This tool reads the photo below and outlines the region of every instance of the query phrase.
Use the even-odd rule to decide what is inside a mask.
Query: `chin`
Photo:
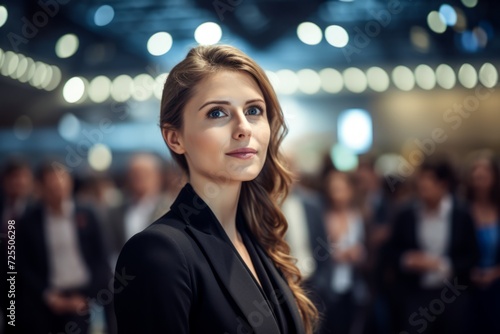
[[[237,181],[241,181],[241,182],[254,180],[260,173],[262,169],[257,166],[248,166],[250,167],[245,167],[234,171],[230,173],[231,179]]]

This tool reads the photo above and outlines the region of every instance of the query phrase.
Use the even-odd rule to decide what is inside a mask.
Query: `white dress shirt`
[[[157,207],[159,199],[157,196],[153,196],[144,198],[137,202],[129,206],[126,211],[124,216],[125,232],[126,240],[130,239],[132,236],[146,228],[148,225],[152,223],[152,217]]]
[[[417,232],[417,241],[421,249],[429,255],[442,259],[442,264],[438,270],[429,272],[423,275],[421,281],[422,288],[436,288],[442,286],[444,280],[450,276],[451,270],[451,264],[449,259],[446,255],[449,246],[451,234],[451,214],[453,203],[450,195],[446,195],[441,200],[437,210],[430,212],[421,207],[418,213]]]
[[[60,215],[56,215],[47,210],[45,220],[45,235],[48,253],[49,271],[49,281],[51,288],[64,289],[81,288],[88,284],[90,277],[89,271],[81,253],[74,214],[74,205],[72,201],[68,201],[63,204],[63,213]]]

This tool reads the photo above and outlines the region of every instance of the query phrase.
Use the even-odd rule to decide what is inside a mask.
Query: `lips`
[[[249,148],[240,148],[226,153],[226,155],[237,158],[242,159],[249,159],[256,155],[257,151],[255,149]]]

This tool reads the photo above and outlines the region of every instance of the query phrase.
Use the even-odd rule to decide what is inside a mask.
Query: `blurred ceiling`
[[[455,8],[462,26],[455,29],[448,28],[444,33],[436,33],[429,29],[428,18],[430,12],[438,10],[445,1],[429,0],[354,0],[350,1],[322,0],[139,0],[132,1],[116,0],[101,1],[53,0],[11,0],[3,4],[8,11],[8,19],[0,29],[0,47],[5,52],[10,50],[61,69],[62,79],[57,88],[49,92],[21,83],[6,76],[0,76],[0,127],[10,127],[21,113],[30,115],[35,126],[56,124],[60,116],[67,110],[91,119],[91,112],[99,112],[101,105],[93,103],[69,105],[62,98],[62,86],[72,76],[81,76],[89,79],[101,75],[113,78],[122,74],[134,76],[140,73],[149,73],[154,76],[167,71],[185,56],[188,49],[197,44],[193,36],[197,27],[204,22],[215,22],[222,27],[222,43],[229,43],[242,48],[268,70],[311,68],[317,70],[327,67],[342,69],[354,66],[364,68],[371,66],[390,67],[401,65],[413,66],[422,63],[433,66],[442,63],[477,62],[497,60],[500,53],[500,38],[491,38],[480,48],[470,49],[462,42],[475,27],[482,27],[483,33],[491,37],[500,34],[500,2],[481,0],[473,7],[474,0],[450,0],[445,2]],[[304,21],[313,22],[323,30],[330,25],[340,25],[349,33],[349,44],[343,48],[335,48],[324,39],[317,45],[308,45],[300,41],[297,35],[297,26]],[[171,50],[160,56],[152,56],[146,47],[149,37],[160,31],[169,32],[173,41]],[[75,34],[79,40],[78,50],[72,57],[61,59],[56,55],[55,46],[59,38],[68,33]],[[103,4],[113,8],[114,15],[109,23],[102,26],[96,25],[96,12]]]

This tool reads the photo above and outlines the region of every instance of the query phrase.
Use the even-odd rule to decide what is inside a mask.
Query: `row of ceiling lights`
[[[333,94],[341,92],[344,88],[348,91],[354,93],[361,93],[369,89],[376,92],[383,92],[389,89],[392,82],[395,87],[403,91],[409,91],[417,87],[426,90],[430,90],[438,86],[445,89],[452,89],[458,81],[465,88],[473,88],[479,83],[488,88],[494,87],[498,82],[498,71],[492,63],[484,63],[477,72],[471,64],[463,64],[456,73],[452,67],[446,64],[439,65],[435,70],[427,65],[419,65],[413,70],[404,66],[396,66],[390,73],[379,67],[371,67],[366,71],[352,67],[341,71],[331,68],[327,68],[317,71],[310,69],[303,69],[296,72],[286,69],[274,72],[266,71],[267,74],[277,93],[287,95],[298,93],[311,94],[316,94],[322,91]],[[138,101],[144,101],[154,97],[160,100],[167,72],[155,78],[147,74],[140,74],[133,78],[127,75],[120,75],[112,80],[105,76],[98,76],[89,81],[82,77],[73,77],[66,82],[63,91],[64,99],[70,103],[80,103],[89,98],[92,102],[101,103],[111,98],[118,102],[124,102],[132,98]]]
[[[60,84],[61,78],[61,70],[56,65],[49,65],[42,62],[33,60],[33,59],[22,54],[9,51],[4,51],[0,48],[0,71],[1,75],[17,80],[22,83],[28,83],[35,88],[50,91],[54,90]]]
[[[492,63],[484,63],[477,72],[471,64],[463,64],[456,73],[450,65],[442,64],[433,69],[427,65],[419,65],[413,70],[404,66],[397,66],[389,72],[379,67],[371,67],[366,71],[353,67],[341,71],[331,68],[327,68],[317,71],[310,69],[303,69],[296,72],[286,69],[280,70],[275,72],[267,71],[267,75],[278,93],[288,95],[300,92],[306,94],[316,94],[322,90],[328,93],[338,93],[344,89],[354,93],[361,93],[369,89],[378,92],[383,92],[389,89],[392,80],[393,85],[400,90],[408,91],[413,89],[417,86],[428,91],[438,86],[445,89],[452,89],[458,81],[464,88],[473,88],[479,83],[486,87],[494,87],[498,81],[498,71]],[[101,103],[111,98],[116,101],[123,102],[132,98],[138,101],[144,101],[149,99],[153,96],[160,100],[163,87],[167,74],[165,73],[154,78],[148,74],[141,74],[133,78],[127,75],[120,75],[112,80],[105,76],[97,76],[90,81],[81,77],[73,77],[66,82],[63,91],[63,98],[70,103],[76,103],[83,102],[88,96],[92,102]],[[51,91],[58,87],[61,80],[61,71],[57,66],[44,63],[14,52],[0,50],[0,73],[4,76],[10,77],[24,83],[28,83],[37,88]]]

